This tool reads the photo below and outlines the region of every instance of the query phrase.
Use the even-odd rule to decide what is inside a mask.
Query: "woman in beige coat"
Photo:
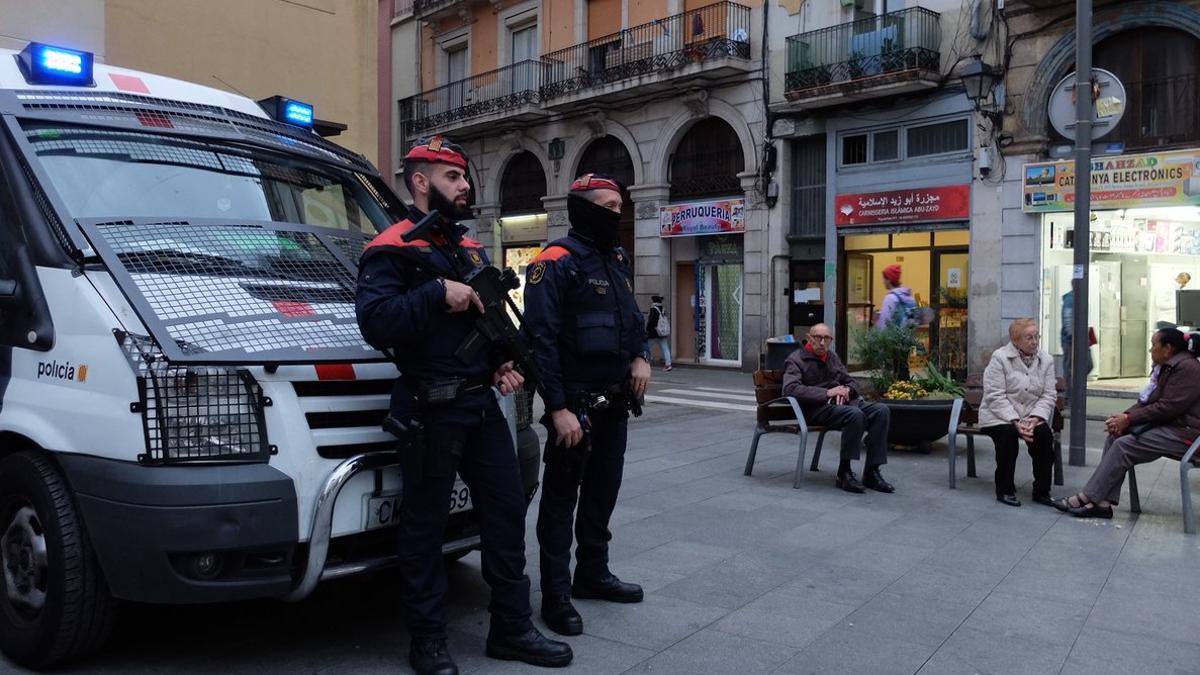
[[[1033,501],[1047,505],[1053,505],[1050,489],[1053,464],[1053,436],[1048,424],[1056,406],[1056,378],[1053,357],[1039,348],[1040,336],[1037,323],[1031,319],[1018,319],[1012,323],[1009,330],[1010,342],[993,353],[984,374],[984,393],[979,415],[979,424],[983,433],[992,438],[996,449],[995,487],[998,501],[1010,506],[1021,506],[1013,481],[1020,440],[1025,440],[1033,462]]]

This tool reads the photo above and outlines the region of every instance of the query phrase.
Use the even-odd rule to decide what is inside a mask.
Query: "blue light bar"
[[[83,86],[93,86],[93,54],[89,52],[69,49],[39,43],[31,42],[19,53],[17,58],[27,82],[31,84],[49,84]]]
[[[298,126],[308,128],[312,128],[314,123],[314,109],[312,105],[292,100],[286,100],[284,104],[283,117],[285,122]]]
[[[315,122],[314,107],[310,104],[277,95],[257,101],[259,105],[273,120],[290,125],[307,129],[313,129]]]

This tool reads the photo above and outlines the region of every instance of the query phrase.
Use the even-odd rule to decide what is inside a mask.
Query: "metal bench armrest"
[[[1200,436],[1198,436],[1191,444],[1181,459],[1181,463],[1186,464],[1192,462],[1194,456],[1200,446]]]
[[[787,402],[790,405],[800,426],[800,430],[806,433],[808,430],[808,425],[805,419],[801,408],[798,402],[794,397],[786,396],[769,401],[759,405],[766,406]]]

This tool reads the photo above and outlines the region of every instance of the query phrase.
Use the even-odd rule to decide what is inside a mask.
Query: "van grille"
[[[395,438],[382,430],[382,422],[388,412],[390,395],[393,383],[393,379],[364,379],[359,380],[297,381],[291,383],[298,398],[318,454],[326,459],[342,459],[365,452],[386,452],[396,450]]]

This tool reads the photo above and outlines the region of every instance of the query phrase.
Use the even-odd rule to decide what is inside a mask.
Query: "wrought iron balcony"
[[[812,107],[845,102],[846,95],[853,93],[860,98],[935,86],[940,72],[941,15],[928,9],[914,7],[798,35],[787,38],[786,97],[792,101],[808,101]]]
[[[749,60],[750,56],[750,8],[736,3],[724,1],[654,21],[544,55],[547,71],[547,80],[542,91],[542,99],[549,105],[561,98],[634,78],[680,71],[694,64],[708,64],[730,57]]]
[[[530,105],[536,107],[545,78],[546,66],[539,60],[527,60],[461,80],[424,92],[417,96],[401,101],[401,118],[406,136],[412,136],[427,131],[442,131],[465,124],[469,120],[496,113],[518,110],[541,117],[542,112],[529,109]]]

